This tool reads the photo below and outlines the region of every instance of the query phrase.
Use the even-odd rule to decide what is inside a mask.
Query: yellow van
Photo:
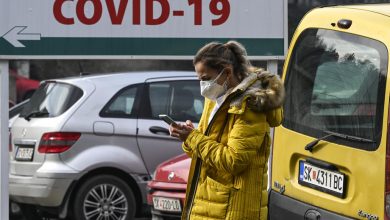
[[[271,220],[284,220],[305,219],[312,220],[367,219],[371,220],[390,219],[390,126],[389,116],[390,80],[387,80],[389,70],[390,24],[390,4],[375,4],[369,5],[335,6],[315,9],[309,12],[302,20],[293,37],[285,64],[283,76],[287,95],[284,107],[284,120],[282,126],[275,129],[272,157],[271,176],[271,187],[269,201],[269,216]]]

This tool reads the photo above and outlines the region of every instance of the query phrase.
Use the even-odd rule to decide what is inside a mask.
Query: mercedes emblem
[[[25,137],[27,130],[25,127],[22,131],[22,137]]]

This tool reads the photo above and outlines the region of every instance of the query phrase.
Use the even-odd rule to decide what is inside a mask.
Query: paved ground
[[[28,217],[22,216],[22,215],[19,208],[15,208],[15,206],[13,206],[13,209],[14,215],[11,214],[9,220],[32,220],[27,218]],[[42,218],[42,220],[59,220],[61,219],[55,218]],[[151,218],[147,218],[145,217],[143,218],[138,218],[134,220],[151,220]],[[69,220],[73,220],[71,219],[66,219]],[[11,210],[10,211],[11,213]]]
[[[28,219],[21,217],[10,217],[10,219],[8,220],[28,220]],[[134,219],[137,220],[151,220],[151,218],[136,218],[138,219]],[[58,220],[60,219],[52,218],[49,219],[47,218],[41,220]]]

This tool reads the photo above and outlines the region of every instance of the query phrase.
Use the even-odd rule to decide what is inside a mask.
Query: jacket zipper
[[[187,206],[186,213],[186,220],[190,220],[190,212],[192,209],[196,191],[197,189],[200,173],[201,166],[202,164],[202,160],[199,159],[201,158],[197,158],[197,161],[195,165],[195,169],[194,173],[196,174],[196,182],[191,186],[189,196],[191,196],[191,201],[190,206]],[[225,103],[231,102],[230,101],[237,93],[236,94],[232,95],[234,94],[229,95],[214,115],[212,119],[208,125],[206,130],[204,134],[208,136],[210,132],[212,126],[216,118],[216,116],[226,104]],[[225,125],[227,120],[225,118]]]
[[[265,167],[268,163],[268,160],[266,160],[267,150],[268,142],[270,141],[269,138],[268,134],[266,131],[264,138],[264,140],[261,147],[264,147],[263,152],[264,150],[264,154],[262,151],[265,160],[264,163],[263,167],[262,168],[262,177],[261,177],[262,179],[264,174],[265,168]],[[260,210],[259,216],[259,220],[261,217],[261,209],[262,205],[263,193],[262,194],[263,189],[264,181],[262,181],[261,189],[260,204],[259,210]],[[267,143],[264,145],[265,138],[267,138]],[[268,180],[267,183],[268,185]]]

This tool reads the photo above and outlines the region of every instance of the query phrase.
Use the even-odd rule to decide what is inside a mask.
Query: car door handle
[[[153,126],[149,128],[149,131],[155,134],[165,135],[169,135],[170,133],[168,129],[163,127],[157,126]]]

